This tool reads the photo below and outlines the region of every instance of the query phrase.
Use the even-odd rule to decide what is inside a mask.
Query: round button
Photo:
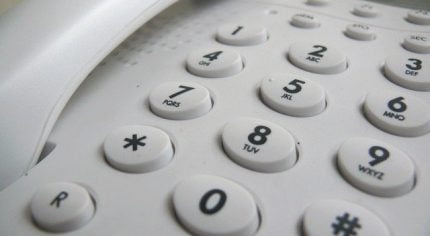
[[[331,0],[307,0],[307,2],[306,3],[310,5],[319,6],[324,6],[329,4],[333,1]]]
[[[424,10],[413,10],[408,12],[407,17],[406,19],[410,22],[414,24],[423,25],[430,25],[430,11]]]
[[[301,42],[291,45],[288,55],[289,60],[296,66],[307,71],[322,74],[332,74],[339,73],[347,69],[347,60],[345,55],[337,49],[320,44],[316,43],[304,43]]]
[[[278,112],[289,115],[303,117],[316,115],[322,112],[326,106],[325,91],[321,86],[307,79],[299,78],[291,76],[281,75],[273,75],[263,80],[260,90],[262,99],[265,104]]]
[[[173,148],[169,137],[163,130],[149,126],[139,126],[125,126],[111,132],[106,138],[104,142],[104,150],[106,159],[111,166],[121,171],[133,173],[141,173],[153,171],[163,167],[169,163],[173,157]]]
[[[401,94],[401,93],[390,91],[379,91],[368,94],[365,100],[364,107],[364,112],[368,120],[374,125],[384,131],[401,136],[419,136],[428,133],[430,130],[430,112],[428,104],[421,100],[413,96]]]
[[[303,219],[303,229],[306,236],[338,235],[349,236],[357,235],[364,236],[370,236],[374,235],[383,236],[387,236],[391,235],[384,222],[373,213],[366,209],[358,205],[348,202],[340,200],[324,200],[311,204],[306,210]]]
[[[240,54],[234,51],[226,49],[206,49],[202,50],[195,51],[188,56],[187,61],[187,67],[188,71],[195,75],[203,77],[214,78],[218,78],[231,76],[236,74],[242,71],[243,67],[243,62]]]
[[[304,13],[300,13],[302,14],[297,14],[292,17],[291,24],[297,27],[302,28],[316,28],[320,26],[320,22],[312,15]]]
[[[346,27],[346,29],[345,34],[349,37],[353,39],[364,41],[368,41],[373,40],[376,38],[376,35],[373,30],[369,26],[361,24],[351,24]]]
[[[45,230],[52,232],[65,232],[75,230],[88,223],[94,215],[95,209],[94,204],[87,190],[79,185],[72,183],[64,183],[60,182],[46,185],[39,189],[33,197],[30,206],[32,216],[37,225]]]
[[[169,119],[180,120],[196,118],[205,114],[211,110],[212,106],[212,102],[209,91],[204,87],[196,83],[188,82],[167,82],[160,85],[152,91],[149,97],[149,103],[152,111],[159,116]]]
[[[407,155],[393,146],[387,144],[373,139],[365,138],[352,138],[343,143],[338,152],[337,161],[340,172],[351,184],[360,189],[371,194],[384,197],[393,197],[402,195],[410,191],[414,187],[415,173],[415,168],[413,163]]]
[[[278,172],[286,170],[294,166],[297,160],[297,156],[295,144],[295,140],[289,132],[282,127],[268,121],[250,118],[240,118],[226,124],[222,132],[222,141],[224,149],[228,156],[239,165],[249,169],[261,172]]]
[[[252,196],[241,186],[229,180],[218,177],[205,175],[191,177],[179,183],[174,190],[173,197],[173,204],[177,217],[184,227],[190,231],[193,235],[211,235],[215,236],[244,235],[252,235],[256,234],[259,223],[258,209]]]
[[[268,35],[267,30],[263,27],[258,25],[250,24],[226,24],[218,28],[217,33],[217,40],[222,43],[230,45],[239,46],[246,46],[255,45],[263,43],[268,40]]]
[[[403,46],[406,49],[412,52],[421,53],[430,53],[430,38],[424,35],[409,35],[404,39]]]
[[[388,79],[397,84],[403,87],[410,89],[421,91],[430,91],[430,61],[427,60],[418,56],[405,57],[394,55],[387,58],[384,67],[384,72]]]
[[[355,6],[353,10],[353,14],[354,14],[361,17],[375,17],[379,15],[379,10],[374,6],[370,4],[361,4],[356,6]]]

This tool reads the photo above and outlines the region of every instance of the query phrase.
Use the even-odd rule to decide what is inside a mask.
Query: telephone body
[[[174,235],[201,234],[181,214],[175,195],[182,180],[201,175],[222,177],[236,183],[248,192],[258,212],[254,231],[241,231],[240,235],[312,235],[312,224],[302,219],[312,204],[321,200],[337,200],[351,202],[369,210],[383,226],[383,232],[394,235],[430,235],[430,208],[426,200],[430,198],[429,123],[428,119],[430,98],[428,79],[418,86],[408,81],[390,78],[389,57],[405,57],[412,73],[429,73],[430,61],[429,46],[412,46],[405,41],[408,36],[425,41],[430,38],[430,23],[426,16],[429,4],[417,1],[418,16],[411,14],[413,10],[369,1],[343,0],[267,0],[245,1],[161,0],[139,1],[95,0],[74,2],[49,0],[42,2],[26,0],[0,17],[0,61],[0,107],[2,111],[0,141],[0,235],[48,235],[50,231],[67,232],[72,235],[142,235]],[[351,172],[337,159],[350,153],[344,141],[354,137],[363,137],[381,141],[404,153],[412,171],[409,190],[395,188],[393,193],[375,190],[350,179]],[[236,130],[229,133],[225,130],[254,120],[225,124],[242,117],[271,121],[291,132],[294,160],[284,166],[261,167],[253,162],[244,162],[242,157],[235,158],[227,140]],[[134,126],[150,126],[165,132],[171,145],[170,159],[154,168],[138,170],[113,164],[106,148],[112,129]],[[38,219],[33,204],[36,192],[44,186],[56,182],[72,183],[88,191],[93,208],[87,220],[57,227],[45,226]],[[272,103],[272,99],[263,87],[267,77],[278,78],[289,74],[295,78],[283,90],[298,93],[305,84],[317,83],[324,89],[320,112],[315,108],[289,115]],[[179,117],[161,112],[151,101],[153,92],[165,82],[177,83],[175,93],[169,92],[171,99],[201,87],[210,97],[206,112]],[[424,123],[417,128],[394,128],[373,117],[374,100],[368,97],[387,91],[399,92],[389,102],[388,107],[400,112],[386,113],[385,117],[401,120],[401,108],[415,106],[402,100],[409,96],[419,99]],[[192,64],[194,52],[203,49],[208,65],[226,51],[235,51],[241,61],[228,69],[214,72],[195,69]],[[301,53],[298,42],[311,42],[314,63],[318,63],[328,49],[334,48],[343,55],[335,67],[316,69],[297,59],[294,52]],[[264,26],[264,36],[239,46],[222,37],[221,25],[235,24],[232,35],[249,26]],[[256,153],[273,133],[269,123],[249,131],[247,151]],[[382,144],[372,146],[369,152],[376,164],[390,159]],[[144,147],[146,136],[132,136],[121,139],[130,141],[121,147],[128,151]],[[376,226],[354,225],[349,221],[353,231],[362,232]],[[389,173],[369,169],[367,174],[374,179]],[[349,28],[358,27],[372,27],[371,35]],[[64,194],[59,194],[50,203],[58,207]],[[231,195],[223,196],[221,192],[211,192],[228,202]],[[181,105],[173,101],[164,103],[172,107]],[[208,201],[210,194],[198,199]]]

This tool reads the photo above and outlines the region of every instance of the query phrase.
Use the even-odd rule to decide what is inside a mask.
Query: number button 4
[[[178,120],[192,119],[203,115],[210,111],[212,107],[212,100],[209,91],[204,87],[196,83],[188,82],[168,82],[160,85],[152,91],[149,97],[149,103],[152,111],[159,116],[169,119]]]
[[[274,75],[276,76],[271,76],[263,80],[260,89],[261,96],[264,103],[271,108],[281,113],[293,116],[305,117],[317,115],[325,109],[326,105],[326,98],[324,89],[319,85],[307,79],[299,78],[283,75]]]
[[[374,125],[384,131],[401,136],[419,136],[428,133],[430,130],[430,110],[428,105],[420,99],[413,96],[401,95],[395,92],[390,92],[378,91],[367,95],[364,105],[364,112],[368,120]]]
[[[295,141],[290,133],[283,128],[273,123],[263,120],[248,118],[240,118],[227,124],[224,128],[222,134],[222,141],[224,149],[227,154],[233,161],[242,166],[249,169],[261,172],[278,172],[286,170],[292,167],[296,162],[297,158]]]
[[[187,68],[189,72],[195,75],[203,77],[212,78],[217,78],[228,77],[237,74],[243,70],[243,62],[240,54],[232,50],[216,49],[206,49],[194,51],[190,54],[187,59]]]
[[[179,183],[176,187],[173,194],[173,203],[174,209],[179,221],[194,235],[217,235],[221,236],[234,235],[252,235],[256,234],[258,228],[259,222],[258,210],[255,202],[251,194],[238,184],[229,180],[213,176],[202,175],[189,178]]]

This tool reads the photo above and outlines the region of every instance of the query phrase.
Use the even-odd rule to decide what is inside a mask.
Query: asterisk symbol
[[[131,140],[130,138],[126,138],[123,140],[127,143],[122,147],[126,149],[127,148],[130,146],[132,146],[133,151],[137,151],[138,150],[138,146],[143,146],[147,145],[143,142],[140,141],[146,139],[146,136],[144,136],[139,138],[138,139],[137,134],[133,134]]]

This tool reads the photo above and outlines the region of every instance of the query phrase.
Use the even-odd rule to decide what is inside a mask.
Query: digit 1
[[[241,26],[238,26],[236,30],[231,33],[231,35],[235,35],[241,30],[245,27]]]
[[[369,150],[369,155],[375,160],[370,161],[369,164],[369,165],[374,166],[388,159],[390,154],[388,150],[386,148],[379,146],[372,146]]]
[[[227,196],[225,192],[219,189],[212,189],[204,194],[200,201],[199,205],[200,209],[204,214],[209,215],[215,214],[217,212],[222,209],[222,208],[225,204],[227,199]],[[219,195],[219,199],[218,201],[213,207],[209,208],[207,205],[208,202],[213,195]]]

